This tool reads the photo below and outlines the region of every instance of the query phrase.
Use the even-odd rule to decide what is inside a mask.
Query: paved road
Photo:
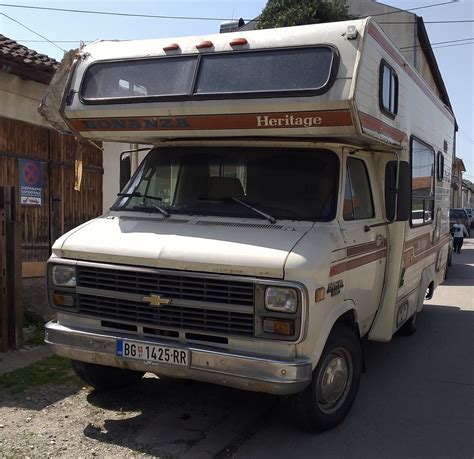
[[[444,284],[438,287],[432,300],[426,302],[419,319],[417,333],[411,337],[396,337],[389,344],[371,343],[366,344],[367,372],[363,378],[357,400],[349,416],[341,426],[329,432],[311,437],[297,431],[285,421],[285,412],[275,413],[275,419],[264,426],[237,451],[237,458],[317,457],[322,458],[349,457],[354,458],[449,457],[474,458],[474,248],[474,238],[465,241],[461,254],[453,254],[453,265]]]
[[[14,453],[20,456],[33,447],[36,455],[53,456],[91,456],[128,457],[137,455],[168,456],[193,459],[232,456],[238,458],[383,458],[426,457],[474,458],[474,368],[473,364],[474,316],[474,238],[465,242],[462,254],[453,254],[453,264],[446,282],[438,288],[432,300],[427,302],[419,318],[417,333],[410,337],[396,337],[389,344],[369,343],[365,345],[367,372],[363,377],[358,396],[349,417],[337,429],[318,435],[309,435],[298,431],[287,418],[287,406],[275,397],[190,381],[156,380],[149,376],[137,385],[114,394],[101,394],[94,391],[47,388],[27,396],[0,400],[0,442],[0,458],[3,444],[12,449],[11,437],[19,448]]]

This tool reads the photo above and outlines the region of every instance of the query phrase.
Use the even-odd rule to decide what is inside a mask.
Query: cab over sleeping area
[[[450,183],[455,127],[454,116],[371,18],[363,20],[206,36],[124,42],[99,41],[66,56],[47,93],[40,110],[57,129],[73,133],[84,142],[126,142],[150,146],[147,155],[128,180],[109,211],[61,236],[54,244],[47,272],[49,301],[58,318],[46,326],[46,341],[57,354],[71,359],[78,375],[97,389],[111,389],[136,382],[147,372],[169,377],[194,379],[249,390],[290,396],[299,423],[309,432],[331,428],[344,419],[356,396],[364,366],[361,339],[388,342],[395,333],[412,334],[424,300],[444,278],[448,256]]]

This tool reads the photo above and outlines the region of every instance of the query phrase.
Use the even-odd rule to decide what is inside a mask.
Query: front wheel
[[[106,391],[128,386],[137,382],[143,377],[144,373],[142,372],[123,369],[96,364],[73,360],[71,362],[73,370],[80,379],[97,390]]]
[[[334,427],[344,420],[353,403],[359,387],[362,369],[362,351],[360,341],[355,332],[345,326],[337,326],[330,334],[318,364],[313,372],[311,384],[302,392],[293,396],[294,407],[297,420],[303,429],[310,432],[316,432],[326,430]]]

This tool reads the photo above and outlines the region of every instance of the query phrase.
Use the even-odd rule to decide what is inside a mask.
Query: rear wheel
[[[140,372],[84,362],[73,360],[71,362],[74,371],[78,377],[84,381],[84,382],[98,390],[106,391],[128,386],[137,382],[143,377],[144,373]]]
[[[294,407],[298,422],[305,431],[316,432],[332,428],[339,424],[347,415],[353,403],[358,390],[362,369],[362,353],[360,341],[355,332],[345,326],[337,326],[330,334],[319,362],[313,372],[311,383],[304,391],[293,396]]]

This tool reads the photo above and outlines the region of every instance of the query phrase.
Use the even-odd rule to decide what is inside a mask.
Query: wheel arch
[[[330,334],[337,325],[343,325],[354,330],[358,337],[360,337],[357,312],[356,306],[352,300],[347,300],[332,309],[331,314],[329,314],[324,322],[324,325],[320,328],[321,332],[316,342],[316,344],[313,350],[312,360],[313,361],[313,370],[318,363],[323,351]]]

